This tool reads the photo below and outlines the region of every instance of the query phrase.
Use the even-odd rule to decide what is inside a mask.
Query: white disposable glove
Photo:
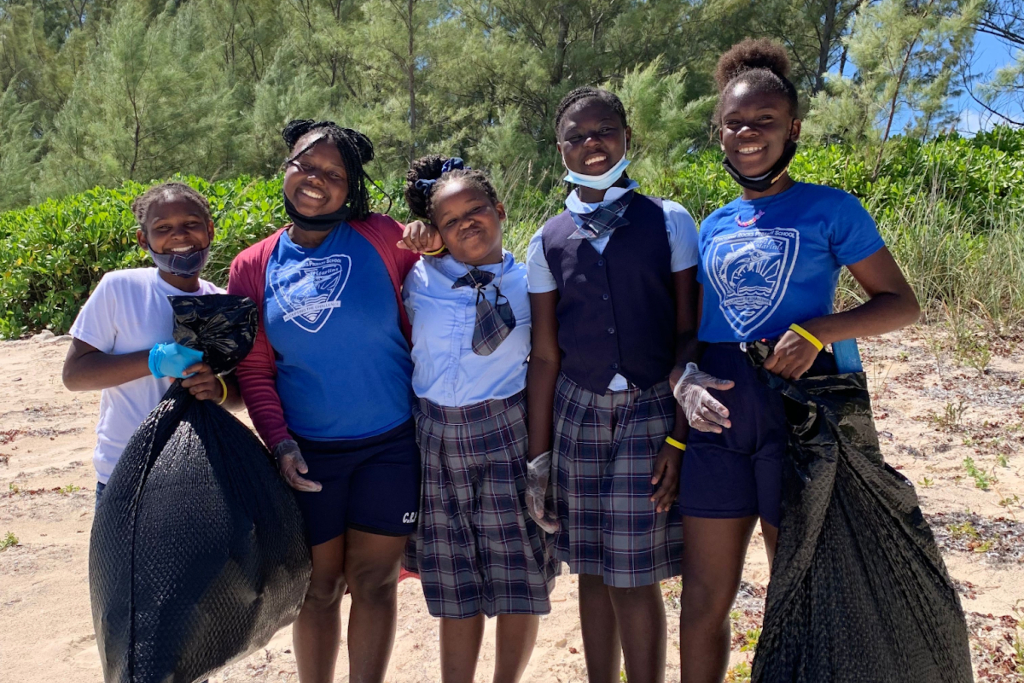
[[[711,395],[706,389],[727,390],[735,386],[733,381],[719,379],[699,370],[695,363],[690,362],[673,390],[673,394],[680,405],[689,424],[692,428],[705,432],[721,433],[723,428],[731,427],[728,409]]]
[[[278,443],[274,449],[273,454],[283,477],[290,486],[297,490],[307,492],[319,492],[323,486],[318,482],[307,479],[299,475],[308,473],[308,467],[302,455],[298,445],[294,440],[289,439]]]
[[[545,500],[550,477],[552,451],[549,450],[527,461],[527,477],[526,500],[527,512],[540,528],[549,534],[556,532],[559,528],[558,519],[545,509]]]

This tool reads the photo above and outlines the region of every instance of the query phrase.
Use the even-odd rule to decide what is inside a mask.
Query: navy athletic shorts
[[[300,448],[309,470],[303,477],[320,482],[323,488],[318,492],[295,491],[297,501],[305,521],[310,545],[319,545],[352,529],[385,536],[404,536],[415,532],[420,495],[420,458],[415,436],[415,422],[411,420],[380,435],[359,439],[327,441],[314,441],[293,435]]]
[[[740,518],[755,515],[776,528],[781,520],[782,474],[788,439],[788,430],[782,396],[766,387],[758,378],[756,370],[736,343],[717,343],[709,346],[700,361],[700,369],[718,378],[734,380],[735,387],[724,391],[709,389],[710,393],[729,409],[732,426],[719,434],[690,430],[681,470],[679,506],[682,515],[703,518]],[[807,374],[812,376],[838,373],[831,353],[822,351]]]

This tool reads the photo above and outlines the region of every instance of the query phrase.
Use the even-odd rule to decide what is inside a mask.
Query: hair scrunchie
[[[464,165],[463,159],[459,157],[451,157],[443,163],[441,171],[441,176],[454,170],[471,170],[471,168]],[[429,197],[439,177],[434,179],[421,179],[416,181],[415,187]]]

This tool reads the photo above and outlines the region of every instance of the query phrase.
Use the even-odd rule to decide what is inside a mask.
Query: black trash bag
[[[755,683],[967,683],[973,680],[966,624],[960,602],[911,483],[882,460],[864,372],[799,379],[791,382],[760,368],[760,378],[783,395],[791,431],[784,482],[783,509],[778,545],[768,590],[763,628],[755,655],[751,680]],[[760,342],[748,346],[748,355],[758,368],[772,351],[770,345]]]
[[[247,427],[212,401],[197,401],[177,380],[131,438],[105,489],[95,516],[90,546],[89,569],[93,619],[106,683],[191,683],[266,644],[276,631],[294,620],[303,601],[310,575],[310,561],[302,519],[289,487],[282,481],[266,449]],[[176,319],[175,340],[203,350],[212,368],[224,372],[235,365],[251,350],[257,323],[254,303],[242,297],[212,295],[171,297]]]

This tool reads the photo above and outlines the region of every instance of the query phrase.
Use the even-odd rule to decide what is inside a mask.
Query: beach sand
[[[861,344],[885,459],[916,484],[924,513],[931,522],[968,617],[976,674],[978,681],[1024,681],[1024,629],[1018,623],[1024,616],[1024,357],[1021,334],[987,340],[993,357],[985,373],[955,364],[951,357],[951,343],[939,328],[919,327]],[[0,551],[0,682],[95,683],[103,680],[91,620],[87,571],[88,543],[93,514],[95,479],[91,461],[99,393],[70,393],[59,379],[69,339],[45,333],[34,338],[0,343],[0,542],[17,543]],[[562,574],[553,595],[553,613],[542,620],[538,643],[523,681],[568,683],[586,681],[575,577]],[[419,683],[439,680],[438,625],[427,613],[418,580],[407,580],[399,586],[399,628],[387,678],[388,683]],[[734,617],[733,680],[743,681],[743,666],[753,655],[745,646],[759,628],[768,573],[760,535],[755,532]],[[264,681],[278,683],[297,681],[290,629],[284,629],[263,649],[225,668],[211,679],[215,683]],[[678,681],[678,603],[679,579],[664,582],[669,627],[668,681]],[[493,669],[494,620],[488,624],[476,680],[489,682]],[[347,661],[343,642],[335,681],[347,681]],[[975,476],[964,463],[973,460]]]

